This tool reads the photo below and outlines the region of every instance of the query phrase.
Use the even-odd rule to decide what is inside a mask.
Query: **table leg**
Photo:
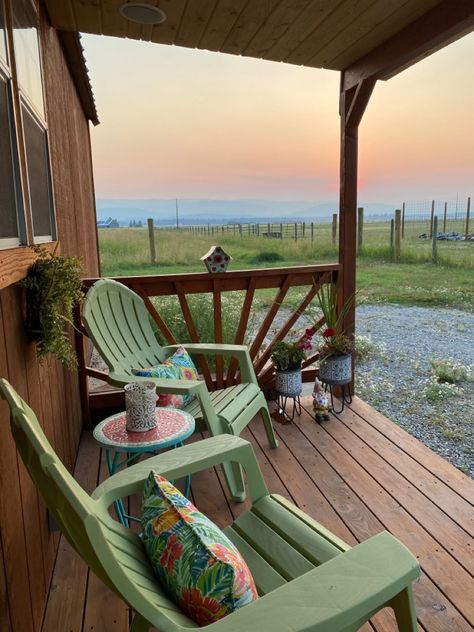
[[[118,468],[119,453],[112,450],[106,449],[106,460],[110,476],[111,475],[115,474]],[[122,499],[118,499],[114,504],[117,517],[119,521],[123,526],[128,527],[130,526],[127,518]],[[113,453],[113,459],[112,456],[112,451]]]

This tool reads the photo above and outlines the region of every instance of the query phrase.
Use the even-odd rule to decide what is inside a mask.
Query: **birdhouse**
[[[232,258],[219,246],[212,246],[208,252],[203,256],[201,257],[201,261],[203,261],[208,271],[212,273],[221,272],[225,272]]]

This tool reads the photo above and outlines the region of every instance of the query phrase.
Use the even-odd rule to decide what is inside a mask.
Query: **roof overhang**
[[[45,0],[52,25],[61,30],[100,34],[214,51],[312,67],[343,71],[357,83],[357,78],[371,72],[375,79],[385,79],[474,29],[474,2],[470,0],[214,0],[148,0],[148,4],[160,7],[166,14],[165,22],[155,25],[143,25],[129,21],[118,11],[126,0]]]

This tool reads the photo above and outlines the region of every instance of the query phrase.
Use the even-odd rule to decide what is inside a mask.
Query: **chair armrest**
[[[138,376],[111,372],[109,375],[109,382],[114,385],[122,387],[128,383],[141,382],[153,382],[159,392],[170,393],[196,394],[201,392],[203,385],[207,392],[204,381],[198,380],[181,380],[163,379],[151,377]]]
[[[178,448],[148,459],[125,469],[105,480],[92,494],[93,498],[108,507],[116,500],[141,491],[149,474],[152,469],[169,479],[179,478],[230,461],[241,463],[247,474],[250,495],[253,502],[269,494],[251,445],[249,442],[238,437],[229,435],[219,435]]]
[[[382,607],[389,606],[392,599],[419,576],[419,564],[412,554],[390,534],[383,532],[339,555],[311,571],[271,592],[212,625],[213,632],[233,632],[237,630],[271,630],[275,632],[303,631],[320,632],[336,632],[359,627]]]
[[[243,382],[252,382],[257,384],[254,368],[246,345],[242,345],[210,343],[185,343],[186,350],[192,355],[196,355],[200,354],[207,355],[218,355],[226,357],[233,357],[237,359]],[[164,348],[165,352],[170,351],[174,351],[181,345],[171,345]]]

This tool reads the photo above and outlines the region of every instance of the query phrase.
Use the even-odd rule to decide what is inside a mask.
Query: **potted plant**
[[[37,246],[34,246],[37,258],[30,267],[26,277],[19,282],[20,286],[26,289],[26,313],[25,326],[27,334],[29,340],[37,344],[37,357],[41,361],[50,353],[56,356],[59,361],[72,369],[78,366],[74,350],[71,345],[66,329],[67,324],[72,325],[74,306],[81,303],[83,298],[81,274],[82,266],[78,258],[64,256]]]
[[[353,296],[338,312],[338,286],[333,283],[322,284],[317,294],[317,298],[325,321],[325,327],[322,331],[323,342],[320,348],[319,373],[320,379],[327,384],[334,385],[341,385],[350,383],[352,379],[352,353],[354,349],[354,340],[346,335],[343,328],[343,321],[354,301]]]
[[[278,393],[286,397],[298,397],[301,393],[302,387],[301,364],[306,357],[306,351],[311,349],[312,345],[311,341],[313,333],[308,329],[300,339],[291,342],[283,341],[277,341],[272,345],[271,354],[271,358],[276,370],[275,387]]]

